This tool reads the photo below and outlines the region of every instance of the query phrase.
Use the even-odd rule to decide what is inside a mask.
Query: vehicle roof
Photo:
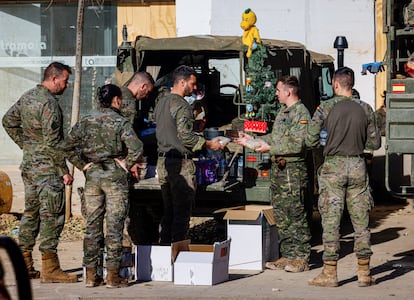
[[[193,36],[161,38],[153,38],[146,36],[138,36],[135,41],[134,47],[137,52],[142,51],[213,51],[235,51],[240,52],[244,51],[244,46],[242,42],[241,36],[227,36],[205,35],[193,35]],[[267,39],[262,39],[262,42],[268,47],[269,51],[275,50],[294,49],[301,49],[310,53],[313,62],[320,63],[330,63],[334,61],[332,56],[312,51],[306,50],[306,47],[301,43],[283,40]]]
[[[242,51],[243,47],[240,37],[228,36],[197,35],[199,36],[171,37],[173,38],[154,38],[143,36],[137,36],[135,43],[135,47],[136,51],[145,51],[152,50],[150,51],[163,50],[181,50],[204,51]]]
[[[310,54],[313,62],[322,64],[325,63],[332,63],[334,62],[334,58],[331,55],[319,53],[314,51],[308,50],[308,51]]]

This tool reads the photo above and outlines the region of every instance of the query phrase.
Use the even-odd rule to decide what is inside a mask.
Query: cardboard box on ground
[[[229,269],[230,239],[222,242],[216,242],[212,245],[189,245],[189,251],[180,251],[174,263],[174,284],[189,285],[212,285],[227,281],[229,278]]]
[[[231,239],[232,247],[230,254],[229,265],[230,270],[264,270],[266,261],[273,261],[279,258],[279,250],[278,235],[273,213],[273,207],[268,205],[246,205],[217,210],[216,213],[225,213],[223,218],[227,221],[227,238]]]
[[[187,240],[167,245],[137,245],[135,249],[135,278],[139,281],[173,281],[173,263],[180,249],[188,249],[188,244]]]
[[[213,285],[222,282],[227,281],[229,277],[229,265],[230,239],[222,242],[217,242],[212,245],[191,245],[190,240],[186,240],[171,244],[170,246],[148,245],[140,245],[136,246],[136,251],[135,278],[140,281],[174,281],[175,284],[190,285]]]

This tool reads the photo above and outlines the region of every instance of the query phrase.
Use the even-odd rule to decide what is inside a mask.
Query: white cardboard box
[[[180,251],[174,263],[174,284],[181,285],[212,285],[226,281],[229,279],[229,265],[230,239],[222,242],[217,242],[212,245],[189,245],[190,251]]]
[[[168,246],[152,245],[137,245],[135,249],[135,279],[141,281],[173,281],[173,264],[178,252],[182,249],[188,249],[189,239],[184,241],[178,242]]]
[[[264,271],[266,261],[273,261],[279,258],[279,250],[278,235],[273,213],[273,207],[266,205],[248,205],[236,207],[227,208],[224,218],[227,222],[227,236],[232,242],[232,249],[229,260],[229,269],[254,270]]]
[[[141,281],[173,281],[173,266],[171,258],[171,246],[143,245],[137,245],[135,253],[135,279]]]

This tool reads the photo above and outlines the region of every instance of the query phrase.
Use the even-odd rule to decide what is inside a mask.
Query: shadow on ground
[[[341,232],[340,249],[340,259],[348,255],[353,253],[354,241],[353,234],[354,230],[351,221],[347,212],[345,210],[341,223],[340,234]],[[405,208],[407,204],[404,200],[404,204],[385,203],[375,206],[371,212],[370,221],[370,226],[371,230],[376,228],[382,224],[383,222],[389,215]],[[371,233],[371,244],[374,245],[384,243],[396,239],[402,234],[399,233],[407,228],[404,227],[394,227],[390,228],[387,228],[379,232]],[[316,210],[313,215],[313,222],[311,226],[312,239],[311,242],[312,246],[322,245],[322,230],[319,213]],[[322,256],[323,252],[319,250],[311,250],[311,269],[317,268],[322,266]],[[387,264],[384,268],[390,268]]]
[[[395,279],[408,273],[414,270],[414,250],[398,253],[393,256],[397,258],[389,261],[381,265],[371,268],[371,275],[376,279],[376,284],[380,284],[383,282]],[[339,285],[343,285],[352,282],[357,281],[357,275],[350,278],[339,282]]]

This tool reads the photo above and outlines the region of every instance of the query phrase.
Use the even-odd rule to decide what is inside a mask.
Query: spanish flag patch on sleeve
[[[300,120],[300,124],[308,124],[308,120]]]

